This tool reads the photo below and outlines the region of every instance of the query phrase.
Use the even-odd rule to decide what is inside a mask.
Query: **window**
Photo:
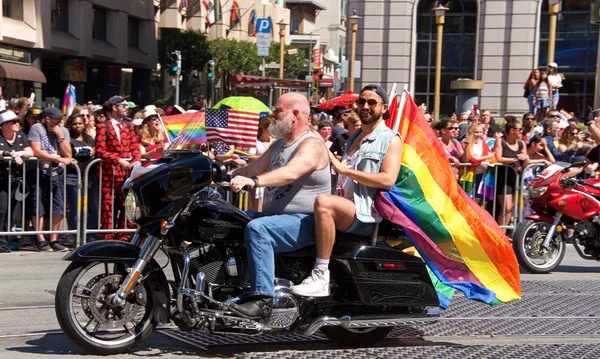
[[[23,21],[23,0],[3,0],[3,17],[11,18],[15,20]]]
[[[68,15],[69,17],[68,4],[69,0],[51,0],[51,23],[52,29],[68,32],[69,28]]]
[[[473,78],[474,74],[477,4],[475,0],[459,0],[451,2],[450,7],[445,16],[444,33],[442,48],[442,59],[440,99],[440,114],[451,115],[456,109],[456,93],[450,89],[451,81],[461,78]],[[418,4],[415,89],[415,102],[420,103],[425,102],[429,109],[433,109],[434,99],[436,45],[437,39],[435,15],[432,10],[436,0],[421,0]]]
[[[290,33],[293,34],[298,34],[299,32],[299,25],[300,23],[298,19],[296,18],[291,18],[290,29]]]
[[[128,46],[131,47],[135,48],[139,48],[139,20],[136,18],[129,17],[128,20]]]
[[[588,106],[593,106],[593,102],[595,83],[597,50],[598,42],[598,26],[589,23],[590,4],[596,0],[562,0],[561,16],[557,22],[554,62],[558,63],[558,71],[564,75],[563,86],[560,90],[559,108],[563,108],[570,112],[575,112],[576,117],[582,118],[586,115]],[[546,70],[548,55],[549,15],[548,3],[544,2],[542,6],[542,12],[540,24],[539,68],[544,71]]]
[[[107,26],[106,19],[106,10],[101,8],[93,7],[92,17],[93,25],[92,33],[93,39],[101,40],[106,41]]]

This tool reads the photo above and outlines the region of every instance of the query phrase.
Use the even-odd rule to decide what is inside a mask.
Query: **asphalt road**
[[[600,299],[600,264],[580,259],[570,245],[565,259],[557,271],[547,275],[521,275],[524,286],[523,300],[493,308],[459,298],[447,312],[441,322],[424,329],[396,330],[380,344],[371,348],[341,348],[318,335],[308,339],[297,336],[228,337],[218,338],[194,334],[185,334],[171,327],[161,328],[135,352],[127,355],[117,355],[112,358],[131,358],[139,356],[150,356],[158,358],[212,358],[216,357],[271,358],[291,357],[298,358],[388,358],[392,357],[415,358],[515,358],[520,357],[543,358],[597,358],[600,347],[600,314],[595,308]],[[75,358],[90,358],[84,352],[70,342],[61,332],[54,313],[54,292],[60,276],[68,263],[61,260],[63,253],[14,252],[0,255],[0,357],[13,359],[62,357]]]

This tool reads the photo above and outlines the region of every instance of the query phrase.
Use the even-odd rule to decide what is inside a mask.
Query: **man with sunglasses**
[[[299,285],[292,287],[292,293],[303,296],[318,297],[329,296],[329,272],[328,265],[335,239],[336,231],[362,236],[371,236],[381,218],[372,208],[373,200],[379,189],[390,190],[394,186],[400,169],[403,143],[399,135],[387,127],[383,118],[388,109],[388,97],[386,92],[380,85],[367,85],[361,90],[357,103],[357,109],[362,125],[349,139],[341,163],[329,152],[330,162],[340,176],[340,180],[343,196],[321,194],[316,197],[314,208],[314,216],[316,232],[317,256],[315,266],[310,276]]]
[[[122,188],[129,171],[136,165],[141,165],[140,159],[139,140],[130,122],[124,120],[129,111],[128,98],[116,95],[110,98],[105,104],[110,108],[110,112],[104,112],[111,117],[104,122],[97,123],[95,140],[96,148],[96,157],[103,159],[102,166],[101,191],[101,229],[125,228],[124,205],[124,196]],[[115,239],[115,233],[109,233],[104,236],[105,239]],[[121,234],[116,239],[127,240],[127,235]],[[120,213],[119,218],[115,216]]]

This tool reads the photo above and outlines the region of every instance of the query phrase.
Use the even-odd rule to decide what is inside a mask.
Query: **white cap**
[[[134,126],[138,126],[142,125],[143,121],[143,119],[141,118],[137,118],[139,119],[134,119],[132,122],[132,123]]]
[[[150,110],[156,110],[156,106],[154,105],[148,105],[146,106],[145,106],[143,111]]]
[[[0,124],[4,124],[4,123],[12,121],[16,119],[18,120],[18,116],[12,111],[11,110],[7,110],[7,111],[1,113],[0,116]]]
[[[145,108],[143,112],[143,118],[144,120],[149,117],[152,116],[158,116],[157,112],[153,109],[147,109]]]
[[[552,63],[548,64],[548,68],[549,67],[557,68],[558,66],[556,62],[550,62]]]

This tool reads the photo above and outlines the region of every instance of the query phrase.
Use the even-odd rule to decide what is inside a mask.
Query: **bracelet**
[[[259,180],[257,176],[254,176],[250,178],[254,181],[254,188],[258,188],[259,186]]]

